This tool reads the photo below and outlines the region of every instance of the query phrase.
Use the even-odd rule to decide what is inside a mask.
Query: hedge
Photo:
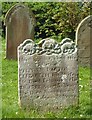
[[[58,41],[66,37],[68,37],[74,40],[75,38],[75,32],[78,25],[81,20],[87,16],[91,14],[92,14],[91,12],[92,6],[92,2],[24,2],[23,4],[27,5],[29,8],[29,10],[32,10],[35,15],[36,19],[36,24],[37,24],[35,28],[35,39],[42,39],[48,37],[52,37],[58,39]],[[14,2],[3,2],[2,5],[2,17],[1,15],[2,23],[2,29],[3,33],[2,36],[5,37],[5,27],[3,23],[4,23],[4,19],[5,15],[8,10],[12,5],[17,4]]]

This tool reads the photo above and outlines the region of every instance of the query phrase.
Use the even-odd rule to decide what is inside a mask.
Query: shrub
[[[30,11],[32,8],[32,10],[35,15],[37,23],[37,25],[35,29],[35,39],[40,39],[48,37],[51,37],[56,38],[60,40],[66,37],[68,37],[74,40],[75,36],[75,32],[77,27],[79,23],[82,19],[90,14],[91,4],[92,3],[85,2],[87,3],[77,2],[24,2],[24,4],[28,6]],[[11,3],[7,2],[2,4],[2,17],[4,21],[4,17],[8,9],[15,3],[13,2]],[[4,37],[5,35],[5,33],[3,29]],[[4,30],[4,27],[2,27],[3,28]]]

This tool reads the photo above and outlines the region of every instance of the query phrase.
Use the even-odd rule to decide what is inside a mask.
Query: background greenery
[[[62,38],[68,37],[74,40],[75,38],[75,32],[78,25],[81,20],[87,16],[91,14],[92,14],[91,12],[92,6],[92,2],[24,2],[23,4],[27,5],[29,8],[29,10],[32,10],[35,15],[36,19],[36,23],[37,25],[35,29],[35,40],[38,39],[40,39],[48,37],[56,38],[56,40],[61,41]],[[2,14],[0,18],[1,18],[2,22],[2,27],[3,37],[5,37],[5,30],[4,21],[5,15],[9,9],[10,9],[12,5],[17,4],[14,2],[2,2]]]

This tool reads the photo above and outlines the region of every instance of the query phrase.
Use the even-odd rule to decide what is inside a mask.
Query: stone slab
[[[12,59],[16,60],[17,58],[17,48],[20,44],[21,43],[26,39],[34,39],[34,28],[36,24],[36,21],[33,13],[32,12],[31,10],[29,14],[29,10],[26,5],[25,7],[24,5],[19,3],[20,4],[15,4],[14,6],[10,8],[5,17],[6,33],[6,58],[8,59]]]
[[[85,66],[90,66],[90,61],[91,49],[92,43],[91,45],[92,41],[91,43],[92,39],[92,15],[91,15],[87,17],[81,21],[77,28],[76,33],[76,43],[78,46],[78,60],[80,65]]]
[[[31,108],[33,109],[37,108],[40,111],[52,111],[59,110],[65,107],[67,107],[71,105],[78,105],[78,72],[77,49],[74,43],[68,38],[65,39],[60,43],[55,42],[55,40],[48,38],[47,38],[36,44],[31,40],[29,39],[23,42],[18,48],[18,88],[19,102],[21,107]]]

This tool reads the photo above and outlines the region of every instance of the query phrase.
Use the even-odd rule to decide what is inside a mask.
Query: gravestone
[[[34,39],[34,29],[35,25],[36,21],[35,23],[35,18],[31,10],[29,14],[29,9],[25,6],[22,4],[17,4],[12,7],[10,9],[7,13],[5,17],[6,33],[6,42],[7,40],[6,49],[6,58],[9,59],[17,59],[17,48],[20,44],[21,43],[26,39]]]
[[[80,65],[85,66],[90,66],[90,61],[91,63],[90,59],[91,52],[90,54],[91,49],[90,51],[92,44],[91,40],[92,42],[92,15],[89,16],[82,20],[78,26],[76,33],[76,43],[78,46],[78,61]]]
[[[21,107],[26,108],[36,108],[40,111],[53,111],[62,109],[63,107],[67,107],[71,105],[77,105],[78,103],[78,73],[77,54],[77,49],[74,43],[68,38],[65,39],[60,43],[55,42],[55,40],[48,38],[47,39],[43,39],[42,41],[37,44],[36,44],[30,39],[25,40],[18,48],[18,89],[19,103]]]

